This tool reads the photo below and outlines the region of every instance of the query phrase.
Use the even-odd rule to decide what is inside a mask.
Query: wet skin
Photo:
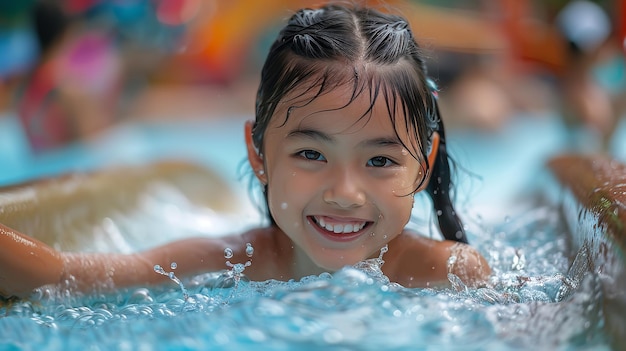
[[[27,297],[33,289],[46,284],[62,284],[67,281],[73,282],[71,289],[85,292],[114,289],[127,286],[163,283],[165,277],[154,272],[154,264],[166,265],[177,262],[177,275],[181,277],[204,272],[226,269],[224,250],[228,247],[234,251],[233,263],[244,263],[250,259],[245,253],[246,243],[254,245],[255,255],[244,273],[252,280],[297,279],[326,271],[332,272],[365,259],[377,257],[381,248],[388,243],[389,249],[384,258],[383,271],[391,280],[407,287],[421,287],[447,284],[447,275],[451,271],[469,285],[483,284],[491,272],[483,257],[471,247],[449,241],[438,241],[407,232],[404,228],[411,214],[414,192],[422,190],[429,176],[425,162],[432,164],[437,151],[438,137],[435,132],[432,140],[433,150],[426,160],[417,160],[410,154],[420,154],[401,146],[416,144],[401,126],[405,121],[397,117],[398,129],[393,125],[383,100],[376,101],[371,112],[366,114],[370,101],[367,92],[346,105],[352,93],[350,88],[332,90],[310,102],[306,95],[278,106],[266,130],[262,154],[258,153],[251,141],[251,123],[246,124],[245,130],[249,161],[259,180],[267,185],[269,208],[278,226],[253,229],[245,233],[221,238],[200,237],[180,240],[139,253],[129,254],[107,254],[59,252],[45,244],[0,224],[0,296]],[[456,264],[449,268],[448,261],[451,255],[456,256]],[[293,105],[302,107],[292,109],[290,116],[285,120],[287,109]]]
[[[410,154],[420,154],[412,150],[407,150],[403,145],[414,145],[403,126],[403,118],[396,119],[397,127],[393,125],[384,99],[380,98],[374,104],[371,113],[366,113],[371,104],[369,94],[362,94],[348,104],[352,92],[351,85],[331,91],[310,101],[311,96],[305,95],[293,100],[288,95],[274,113],[266,132],[261,156],[248,140],[249,160],[260,181],[267,185],[269,209],[278,226],[273,235],[285,239],[276,241],[281,246],[274,249],[285,253],[286,267],[292,267],[288,275],[296,278],[325,271],[333,271],[369,258],[377,257],[382,246],[389,243],[390,249],[386,257],[385,272],[399,282],[409,285],[423,285],[446,280],[448,260],[452,243],[432,240],[405,233],[404,228],[410,217],[413,204],[413,194],[425,187],[424,177],[428,177],[425,162],[433,162],[436,152],[431,153],[428,160],[417,160]],[[287,120],[285,119],[289,106],[302,106],[292,109]]]

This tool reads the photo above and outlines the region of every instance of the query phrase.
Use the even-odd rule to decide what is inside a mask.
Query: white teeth
[[[358,232],[366,225],[366,221],[359,224],[334,224],[326,223],[323,218],[314,217],[316,220],[319,226],[326,229],[327,231],[332,232],[337,234],[342,233],[347,233]]]

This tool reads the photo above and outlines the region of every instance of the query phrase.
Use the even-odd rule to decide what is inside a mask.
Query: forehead
[[[399,98],[390,92],[384,87],[361,86],[353,81],[349,81],[327,86],[312,83],[303,83],[287,94],[281,100],[269,124],[270,128],[278,128],[284,126],[296,126],[304,127],[324,123],[326,128],[333,129],[337,132],[356,132],[366,126],[380,128],[406,137],[405,119]]]

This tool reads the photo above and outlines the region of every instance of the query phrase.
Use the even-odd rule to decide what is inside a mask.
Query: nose
[[[335,205],[342,208],[352,208],[362,206],[366,203],[366,195],[362,188],[362,182],[356,174],[345,168],[335,170],[332,174],[329,175],[328,185],[324,191],[323,195],[323,199],[326,203]]]

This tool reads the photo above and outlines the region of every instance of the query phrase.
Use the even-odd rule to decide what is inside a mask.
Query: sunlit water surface
[[[80,296],[66,294],[62,291],[42,290],[31,302],[19,302],[0,308],[0,349],[125,350],[170,350],[201,349],[246,350],[255,349],[394,350],[512,350],[535,349],[566,350],[609,350],[603,330],[602,296],[595,276],[589,272],[585,247],[574,257],[568,257],[563,225],[555,208],[536,207],[516,217],[507,217],[497,226],[482,224],[480,218],[473,218],[469,239],[487,258],[494,272],[490,288],[467,288],[456,276],[451,276],[451,287],[438,289],[407,289],[390,283],[380,273],[374,261],[328,274],[287,282],[274,281],[252,282],[245,279],[245,266],[238,266],[244,275],[233,272],[234,261],[228,266],[228,251],[225,258],[225,270],[181,280],[184,288],[165,277],[163,286],[119,290],[114,293]],[[149,223],[153,218],[144,212],[108,220],[124,224],[127,229]],[[176,267],[162,262],[162,273],[175,272]],[[190,210],[188,215],[202,218],[202,212]]]

